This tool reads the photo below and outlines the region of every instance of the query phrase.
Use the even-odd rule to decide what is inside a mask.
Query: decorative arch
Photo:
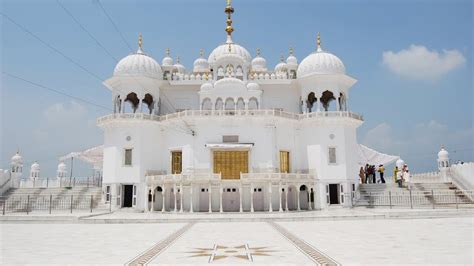
[[[305,185],[301,185],[299,189],[299,193],[300,209],[303,210],[308,210],[309,208],[309,194],[308,187]]]
[[[215,110],[223,110],[224,104],[222,99],[221,98],[217,98],[216,101],[215,106]]]
[[[202,104],[201,109],[204,110],[212,110],[212,102],[210,98],[205,98],[202,102]]]
[[[253,97],[249,99],[248,108],[250,110],[255,110],[259,109],[259,103],[257,98]]]
[[[227,98],[225,102],[225,110],[234,110],[235,108],[235,103],[233,98]]]
[[[245,103],[243,99],[244,98],[239,98],[237,101],[237,102],[236,106],[238,110],[244,110],[245,108]]]
[[[307,110],[310,112],[312,112],[316,111],[317,107],[317,105],[315,104],[317,101],[317,99],[314,92],[310,92],[307,97],[306,104]]]
[[[133,114],[134,113],[135,113],[138,108],[139,104],[139,99],[136,93],[132,92],[128,94],[125,99],[124,102],[129,102],[131,106]],[[125,106],[122,107],[125,108]]]
[[[329,111],[330,107],[330,103],[336,99],[334,96],[333,92],[327,90],[322,93],[321,100],[320,100],[323,107],[325,111]]]
[[[154,99],[152,95],[148,93],[147,93],[143,99],[142,102],[146,104],[148,108],[149,114],[152,114],[154,107]]]

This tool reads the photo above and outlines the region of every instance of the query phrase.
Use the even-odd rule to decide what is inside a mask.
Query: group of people
[[[366,164],[365,167],[361,167],[360,170],[360,174],[359,174],[361,181],[361,183],[368,183],[366,184],[373,183],[385,183],[384,175],[385,169],[383,165],[384,164],[380,164],[377,170],[375,165],[372,165]],[[376,172],[378,172],[380,177],[377,181]]]
[[[396,165],[394,169],[394,173],[393,177],[395,182],[399,184],[397,186],[402,187],[403,182],[406,182],[408,184],[409,184],[410,178],[410,174],[407,163],[402,166],[402,169],[399,169]]]
[[[384,183],[386,183],[384,176],[385,169],[383,164],[380,164],[377,169],[375,165],[366,164],[365,167],[361,167],[359,175],[361,184]],[[407,164],[404,164],[401,170],[397,167],[399,166],[395,166],[393,173],[394,182],[398,184],[399,187],[402,187],[403,183],[406,182],[408,183],[410,180],[410,173]],[[377,171],[379,173],[379,177],[377,180]]]

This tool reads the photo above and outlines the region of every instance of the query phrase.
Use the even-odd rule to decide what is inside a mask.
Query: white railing
[[[136,119],[143,120],[164,121],[187,117],[232,116],[271,116],[289,119],[298,120],[318,118],[350,118],[363,121],[363,117],[355,113],[344,111],[327,111],[299,114],[273,109],[262,109],[258,110],[188,110],[167,114],[162,116],[139,113],[118,113],[112,114],[98,118],[97,122],[100,123],[116,119]]]
[[[410,183],[443,183],[444,181],[439,172],[429,172],[425,173],[421,173],[413,174],[410,176]]]
[[[468,190],[474,190],[474,163],[470,162],[471,163],[455,164],[454,164],[450,166],[448,174],[451,178],[453,183],[460,188]]]
[[[241,173],[241,180],[252,179],[273,180],[271,179],[280,180],[315,180],[317,179],[316,175],[311,174],[289,173]]]
[[[59,179],[55,177],[51,178],[46,178],[24,179],[20,180],[20,188],[51,188],[70,187],[82,186],[81,187],[101,186],[101,178],[86,177],[74,178],[65,178]]]
[[[194,174],[176,174],[156,175],[152,175],[146,176],[146,183],[150,185],[151,184],[174,183],[180,183],[178,182],[184,183],[192,181],[211,181],[215,180],[216,181],[221,180],[221,176],[220,174],[210,173],[198,173]]]

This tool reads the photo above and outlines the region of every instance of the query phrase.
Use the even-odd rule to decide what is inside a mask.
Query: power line
[[[132,53],[133,51],[133,50],[129,44],[126,40],[123,35],[114,22],[105,9],[100,2],[100,0],[97,0],[97,2],[100,8],[105,15],[111,23],[113,26],[115,30],[120,36],[122,40],[127,46]]]
[[[12,74],[4,71],[2,71],[3,74],[19,80],[21,80],[32,85],[51,91],[61,95],[66,96],[85,103],[92,105],[99,108],[105,109],[109,111],[111,111],[111,109],[101,105],[92,102],[73,95],[64,92],[56,89],[51,88],[41,84],[34,82],[18,76]]]
[[[117,62],[118,61],[103,45],[87,30],[74,16],[59,0],[56,0],[56,1],[62,8],[82,29],[85,32],[89,35],[89,37],[93,39],[96,43],[99,46],[111,57]]]
[[[62,56],[75,65],[90,75],[102,82],[105,79],[103,79],[96,75],[80,64],[78,63],[70,57],[66,55],[62,52],[48,43],[32,32],[14,20],[12,18],[1,12],[0,13],[3,16],[19,28],[30,35],[36,39],[55,52]]]

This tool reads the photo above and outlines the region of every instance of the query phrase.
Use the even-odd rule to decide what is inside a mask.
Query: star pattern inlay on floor
[[[220,260],[228,258],[234,258],[241,259],[247,261],[253,262],[253,256],[271,256],[271,253],[276,252],[276,251],[264,246],[262,247],[251,247],[247,244],[240,245],[236,246],[227,246],[214,244],[213,248],[194,248],[196,249],[187,253],[194,254],[189,257],[208,257],[208,262],[211,263],[214,261]]]

